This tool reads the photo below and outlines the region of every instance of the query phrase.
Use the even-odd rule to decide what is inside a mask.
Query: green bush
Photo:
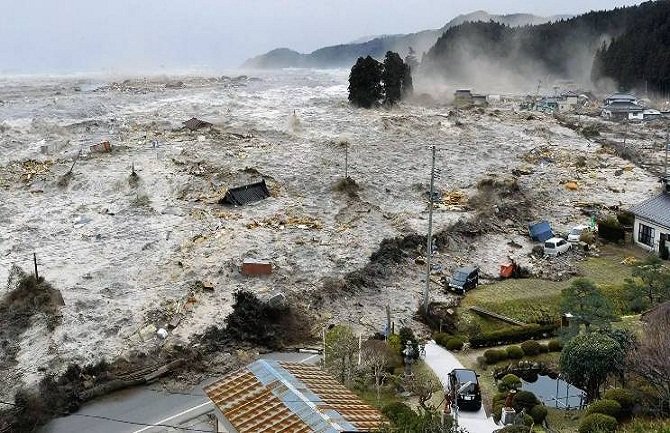
[[[513,374],[506,374],[501,380],[498,384],[498,388],[499,392],[504,393],[512,389],[516,390],[520,388],[522,384],[521,379],[517,376]]]
[[[524,354],[524,351],[518,346],[510,346],[506,348],[507,355],[509,359],[519,359],[523,358]]]
[[[542,424],[547,416],[548,412],[547,408],[543,405],[541,404],[537,404],[530,409],[529,414],[533,419],[536,424]]]
[[[623,418],[627,418],[631,416],[634,407],[636,403],[636,399],[634,394],[629,390],[622,388],[618,388],[614,389],[611,389],[605,392],[602,398],[608,400],[613,400],[619,403],[621,409],[620,416]]]
[[[546,344],[540,344],[540,353],[548,353],[549,351],[548,345]]]
[[[621,405],[617,401],[613,400],[603,399],[590,404],[587,410],[587,414],[591,414],[598,413],[610,416],[618,419],[621,415]]]
[[[462,349],[464,345],[464,341],[462,338],[458,337],[450,337],[446,342],[446,349],[452,351],[457,351]]]
[[[557,339],[553,339],[548,342],[548,348],[550,352],[560,352],[562,349],[562,343]]]
[[[480,356],[476,358],[476,360],[478,365],[482,370],[486,370],[487,368],[487,361],[485,357],[484,356]]]
[[[531,408],[540,403],[536,396],[532,392],[526,391],[520,391],[515,394],[513,401],[513,406],[516,411],[519,412],[523,409],[525,409],[527,413]]]
[[[534,356],[539,354],[541,350],[540,343],[536,342],[538,341],[528,340],[530,341],[525,341],[520,345],[525,355],[530,356]]]
[[[524,425],[525,426],[515,425],[511,425],[503,428],[499,430],[496,431],[499,433],[528,433],[529,431],[528,427]]]
[[[542,338],[555,335],[558,328],[555,324],[546,325],[532,324],[527,326],[505,328],[490,332],[474,336],[470,338],[470,344],[473,348],[486,347],[490,347],[499,345],[512,344],[528,340]]]
[[[523,421],[524,426],[529,427],[533,426],[534,423],[534,419],[529,415],[528,414],[524,414]]]
[[[450,334],[444,333],[435,333],[433,337],[434,341],[439,345],[446,348],[447,342],[452,336]]]
[[[598,413],[588,415],[582,419],[578,431],[580,433],[614,433],[618,424],[616,419],[610,416]]]

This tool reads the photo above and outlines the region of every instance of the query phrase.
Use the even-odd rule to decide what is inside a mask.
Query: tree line
[[[383,104],[390,106],[394,105],[413,92],[413,86],[409,55],[407,64],[398,53],[387,51],[383,64],[370,56],[358,58],[356,64],[352,67],[349,78],[349,101],[354,105],[365,108],[369,108]]]

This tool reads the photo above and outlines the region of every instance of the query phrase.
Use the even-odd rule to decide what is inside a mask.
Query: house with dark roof
[[[601,113],[602,117],[612,120],[620,120],[627,119],[631,120],[640,118],[641,120],[644,107],[632,102],[622,101],[615,101],[603,106]]]
[[[605,106],[614,103],[620,102],[629,103],[633,104],[638,105],[638,99],[634,95],[626,93],[614,93],[603,100]]]
[[[384,418],[378,410],[367,404],[341,384],[334,378],[316,366],[297,363],[285,363],[274,360],[258,360],[246,367],[225,376],[204,389],[206,394],[216,407],[215,414],[218,421],[218,431],[232,433],[322,433],[367,432],[377,431],[385,422]]]
[[[670,243],[670,186],[665,182],[665,191],[658,195],[634,206],[629,210],[635,215],[634,230],[634,240],[636,244],[649,251],[653,251],[662,256],[664,251],[669,251]]]

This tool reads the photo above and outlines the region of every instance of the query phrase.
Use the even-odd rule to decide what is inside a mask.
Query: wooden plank
[[[476,306],[473,306],[468,309],[480,315],[487,317],[492,318],[508,323],[518,326],[523,326],[527,325],[526,323],[504,316],[484,309]]]

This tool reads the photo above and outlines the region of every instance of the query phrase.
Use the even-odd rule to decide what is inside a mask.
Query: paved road
[[[211,402],[204,394],[202,387],[218,379],[212,378],[181,394],[174,394],[150,389],[144,386],[127,389],[96,400],[83,406],[76,414],[55,419],[40,430],[41,433],[145,433],[174,432],[178,430],[167,428],[151,427],[131,423],[148,424],[179,425],[190,420],[186,425],[193,431],[207,432],[212,431],[202,416],[213,409]],[[315,363],[319,361],[319,355],[308,353],[270,353],[261,357],[265,359],[275,359],[288,362]],[[131,422],[125,423],[84,416],[81,415],[101,416]]]
[[[462,364],[457,360],[455,356],[448,351],[433,342],[428,342],[425,347],[425,362],[435,372],[446,389],[448,382],[447,374],[456,368],[464,368]],[[483,407],[479,411],[475,412],[460,411],[458,417],[460,426],[464,427],[471,433],[489,433],[502,427],[496,425],[491,418],[488,418]]]

